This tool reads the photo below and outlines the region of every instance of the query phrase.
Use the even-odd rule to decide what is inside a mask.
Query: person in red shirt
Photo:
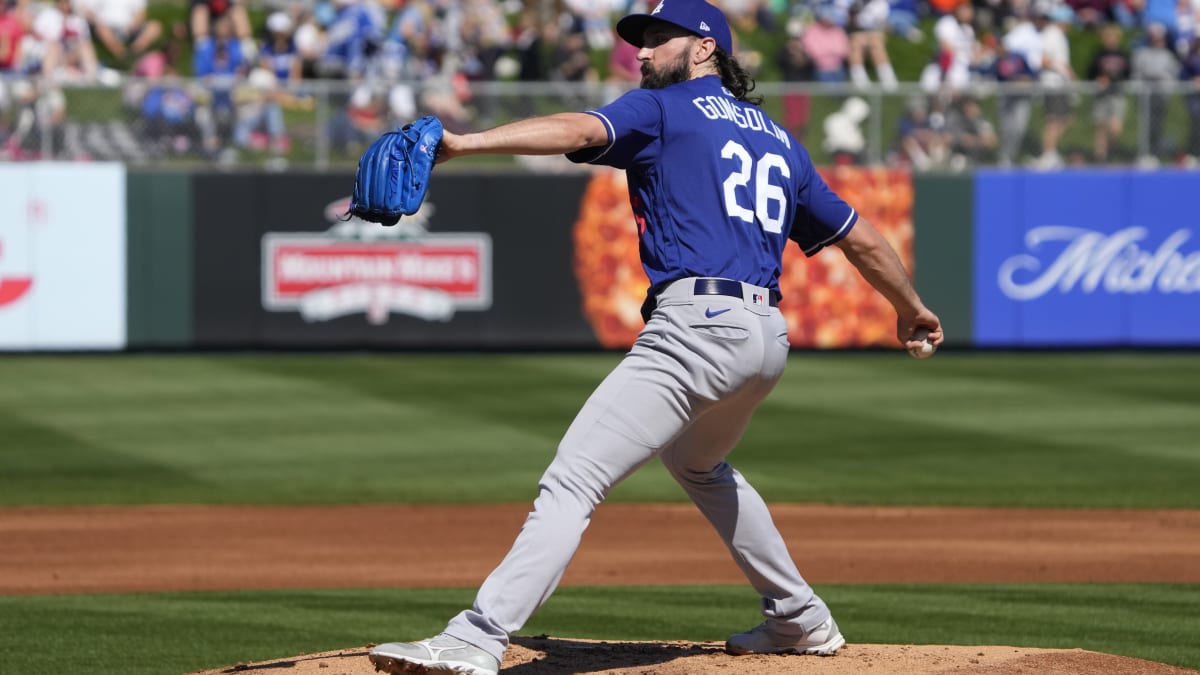
[[[19,66],[18,58],[21,39],[29,29],[29,22],[24,0],[0,0],[0,73],[15,72]]]

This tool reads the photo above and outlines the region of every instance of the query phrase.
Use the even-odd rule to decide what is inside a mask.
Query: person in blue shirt
[[[754,411],[784,373],[788,351],[786,322],[777,307],[783,250],[792,240],[809,256],[835,246],[896,309],[898,340],[915,349],[918,328],[936,345],[944,340],[939,318],[922,303],[896,253],[876,229],[823,182],[803,145],[755,104],[752,81],[733,56],[732,36],[722,11],[701,0],[662,0],[651,13],[626,16],[617,25],[618,35],[640,49],[641,87],[596,110],[531,118],[470,135],[444,134],[439,161],[480,153],[566,154],[571,160],[625,169],[648,290],[643,312],[647,324],[628,353],[592,394],[568,429],[539,484],[539,495],[510,552],[480,587],[473,607],[453,617],[442,634],[425,640],[379,644],[368,655],[377,668],[392,673],[447,671],[495,675],[511,636],[552,594],[575,552],[593,512],[618,482],[658,458],[715,528],[761,599],[762,625],[730,637],[725,649],[732,654],[786,653],[831,655],[846,643],[828,607],[801,576],[759,493],[725,460],[743,434]]]
[[[300,55],[294,40],[292,19],[285,12],[273,12],[266,21],[267,33],[259,53],[259,61],[261,66],[273,72],[278,81],[292,88],[299,83],[302,77],[302,64]]]
[[[358,79],[366,74],[376,53],[382,45],[386,17],[378,3],[361,0],[334,0],[336,15],[326,31],[327,43],[320,65],[321,72],[324,77]]]
[[[249,65],[242,43],[235,35],[231,18],[226,14],[212,23],[213,35],[197,41],[193,55],[193,73],[207,88],[209,100],[198,112],[200,126],[205,129],[203,144],[207,153],[216,153],[232,137],[236,119],[236,109],[233,97],[234,89],[246,76]]]

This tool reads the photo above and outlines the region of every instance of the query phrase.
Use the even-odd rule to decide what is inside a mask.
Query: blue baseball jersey
[[[714,74],[658,89],[637,89],[596,110],[586,111],[602,120],[608,132],[608,144],[567,154],[572,161],[604,165],[626,170],[632,209],[639,233],[641,259],[650,283],[651,295],[672,281],[689,277],[716,277],[738,280],[777,291],[786,240],[795,240],[808,257],[845,236],[857,221],[857,212],[833,192],[817,173],[805,148],[754,104],[737,101]]]

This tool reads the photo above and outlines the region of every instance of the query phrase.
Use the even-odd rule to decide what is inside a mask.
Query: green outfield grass
[[[527,502],[563,431],[583,401],[621,356],[599,355],[362,354],[9,356],[0,358],[0,505],[192,503]],[[1200,353],[945,353],[921,363],[898,353],[799,353],[732,459],[773,502],[1198,508]],[[405,590],[392,589],[23,597],[0,597],[0,673],[61,673],[65,662],[101,674],[171,673],[429,635],[472,599],[473,589]],[[1077,647],[1200,668],[1200,585],[1035,585],[821,586],[851,642]],[[564,588],[522,632],[580,638],[719,640],[758,621],[758,603],[748,586],[707,588]],[[683,496],[661,469],[653,465],[614,491],[615,500],[676,501]]]
[[[527,502],[574,412],[621,356],[603,353],[542,355],[406,354],[159,355],[11,356],[0,358],[0,505],[192,503]],[[774,502],[1200,508],[1200,385],[1200,353],[946,353],[922,363],[898,353],[795,353],[782,382],[765,404],[731,460]],[[682,501],[684,495],[655,463],[613,491],[614,501]]]
[[[470,604],[474,592],[462,589],[360,590],[27,597],[0,598],[0,662],[6,672],[35,675],[85,671],[92,675],[175,675],[202,669],[365,645],[372,642],[425,637],[440,630],[448,618]],[[819,589],[835,611],[850,643],[998,645],[1090,649],[1200,669],[1200,617],[1193,609],[1200,604],[1200,585],[1044,585],[918,586],[830,586]],[[759,621],[758,601],[749,587],[562,588],[519,634],[619,640],[720,640]]]

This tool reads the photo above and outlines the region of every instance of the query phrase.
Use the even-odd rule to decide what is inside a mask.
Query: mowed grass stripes
[[[0,358],[0,505],[182,503],[526,502],[577,409],[620,357],[614,354],[491,355],[457,354],[280,354],[272,355],[131,355],[11,356]],[[798,353],[731,459],[771,501],[836,503],[1200,508],[1200,353],[946,353],[922,363],[896,353]],[[660,468],[653,464],[615,490],[614,500],[679,501],[684,496]]]
[[[235,664],[359,646],[372,642],[423,637],[441,630],[447,619],[470,604],[474,591],[463,589],[377,589],[218,593],[21,597],[0,598],[0,664],[5,672],[35,675],[85,671],[97,675],[172,675]],[[997,645],[1087,649],[1200,668],[1200,617],[1193,610],[1200,602],[1200,586],[1147,584],[1094,586],[1063,584],[991,586],[827,586],[818,589],[831,605],[850,643]],[[681,640],[718,641],[759,621],[758,600],[747,586],[562,588],[518,635],[548,634],[561,637],[618,640]]]

